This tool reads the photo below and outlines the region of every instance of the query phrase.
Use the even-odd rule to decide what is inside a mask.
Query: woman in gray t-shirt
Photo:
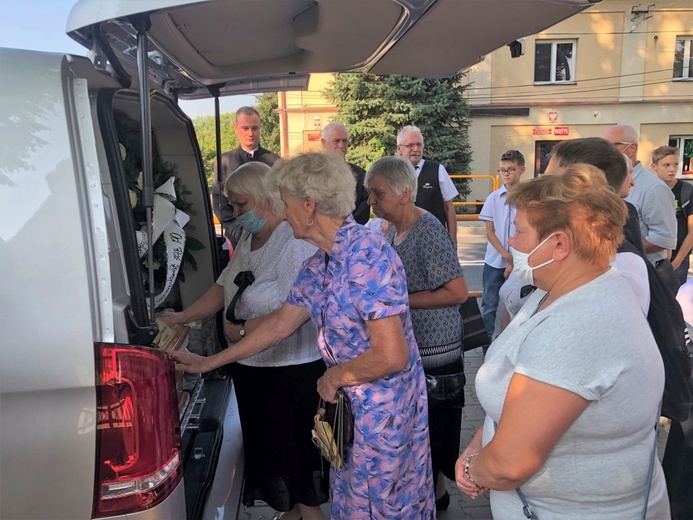
[[[474,497],[491,489],[491,507],[495,519],[522,518],[522,503],[516,488],[520,488],[533,512],[542,520],[622,519],[641,518],[655,441],[655,425],[664,382],[663,363],[644,315],[623,277],[608,265],[620,242],[627,211],[625,205],[607,185],[601,170],[585,165],[575,165],[560,175],[547,176],[519,185],[507,201],[517,206],[516,235],[510,240],[516,273],[522,281],[538,287],[509,326],[491,346],[475,380],[478,397],[487,414],[484,425],[457,461],[456,478],[460,490]],[[647,518],[670,519],[666,488],[660,464],[654,459]]]

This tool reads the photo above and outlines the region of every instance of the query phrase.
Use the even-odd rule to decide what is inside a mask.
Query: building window
[[[571,83],[575,82],[575,60],[576,40],[563,40],[559,41],[536,41],[535,54],[535,62],[534,83]]]
[[[535,154],[534,177],[541,177],[545,172],[551,157],[553,147],[561,141],[558,140],[554,141],[535,141]]]
[[[679,174],[683,174],[692,175],[693,173],[693,148],[693,136],[670,136],[668,145],[679,149]]]
[[[673,78],[689,80],[693,78],[693,55],[692,51],[693,37],[677,37],[675,48],[673,71]]]

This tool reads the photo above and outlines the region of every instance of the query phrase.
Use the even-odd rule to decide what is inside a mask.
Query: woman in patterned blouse
[[[231,365],[243,436],[245,459],[245,478],[242,501],[247,506],[254,506],[257,499],[284,513],[276,516],[285,520],[322,520],[324,516],[319,506],[329,500],[329,489],[322,462],[316,455],[310,436],[317,401],[316,382],[326,369],[318,350],[316,328],[307,322],[271,350],[260,353]],[[255,277],[253,283],[243,291],[233,310],[236,323],[225,320],[224,330],[233,350],[233,343],[239,341],[254,321],[280,307],[294,283],[303,261],[315,254],[316,248],[304,241],[295,239],[291,228],[283,217],[284,205],[275,193],[267,188],[268,166],[260,162],[250,162],[240,167],[229,176],[225,184],[225,193],[244,229],[229,264],[206,294],[181,312],[165,314],[163,319],[171,323],[185,323],[211,316],[230,306],[239,288],[234,281],[240,272],[251,271]]]
[[[430,457],[426,388],[423,370],[411,323],[405,274],[400,260],[383,237],[356,223],[350,215],[354,208],[355,180],[345,163],[322,154],[308,153],[275,165],[270,173],[271,182],[278,190],[286,206],[286,217],[296,236],[318,246],[318,252],[304,263],[296,282],[283,306],[250,329],[248,335],[231,349],[207,358],[187,353],[175,353],[174,358],[182,369],[191,372],[204,372],[269,348],[310,319],[318,329],[318,346],[328,369],[318,381],[318,393],[332,403],[340,386],[349,397],[354,415],[354,444],[346,451],[344,467],[331,470],[333,520],[392,519],[410,520],[435,518],[435,510]]]
[[[436,484],[436,506],[438,510],[446,510],[450,499],[445,486],[445,477],[455,480],[455,462],[459,453],[462,407],[464,403],[464,387],[465,379],[462,361],[462,328],[459,305],[467,299],[468,289],[455,249],[448,232],[436,217],[415,205],[418,184],[415,171],[410,162],[398,157],[387,157],[374,162],[366,176],[366,185],[370,193],[369,202],[375,214],[393,224],[387,236],[405,267],[414,334],[418,345],[429,388],[429,423],[431,442],[433,477]]]

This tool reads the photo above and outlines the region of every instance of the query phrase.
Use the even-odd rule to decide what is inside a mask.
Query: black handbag
[[[485,347],[489,345],[490,341],[487,333],[484,324],[477,301],[476,297],[469,297],[460,307],[460,312],[462,320],[462,335],[463,349],[465,352],[480,347]]]
[[[429,408],[437,408],[441,407],[448,408],[462,408],[464,405],[464,387],[466,382],[466,378],[464,372],[441,375],[435,375],[425,374]]]

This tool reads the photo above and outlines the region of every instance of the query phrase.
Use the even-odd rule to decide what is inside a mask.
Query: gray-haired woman
[[[429,423],[431,442],[433,474],[436,484],[436,506],[438,510],[447,510],[450,499],[445,486],[445,477],[455,480],[455,460],[459,451],[462,407],[464,403],[464,389],[465,377],[462,363],[463,355],[461,340],[462,327],[459,305],[467,300],[468,288],[454,246],[447,231],[432,214],[416,206],[417,180],[414,169],[410,162],[398,157],[386,157],[375,162],[366,174],[366,185],[370,193],[369,202],[375,214],[394,224],[387,236],[405,267],[413,328],[429,387]]]
[[[323,518],[319,505],[329,500],[329,488],[321,459],[316,454],[310,434],[317,401],[316,382],[326,369],[318,351],[315,327],[307,323],[285,338],[276,348],[234,363],[231,367],[239,409],[245,451],[245,483],[243,491],[243,504],[252,506],[260,499],[283,514],[276,516],[286,520],[305,519],[317,520]],[[313,254],[317,248],[301,240],[296,240],[290,227],[283,217],[284,204],[267,185],[269,167],[259,162],[251,162],[240,167],[229,176],[225,184],[225,193],[244,230],[229,264],[206,294],[183,311],[164,315],[164,319],[171,323],[185,323],[210,316],[231,305],[238,289],[234,279],[243,271],[251,271],[256,279],[244,291],[233,309],[236,323],[225,320],[225,334],[231,345],[225,352],[233,350],[233,342],[239,341],[253,322],[275,310],[284,302],[304,260]]]
[[[425,378],[411,325],[405,275],[400,260],[383,237],[355,223],[349,214],[353,211],[355,182],[345,163],[323,154],[308,153],[275,165],[271,172],[271,182],[279,191],[286,206],[286,216],[297,238],[303,238],[321,249],[305,262],[285,304],[267,318],[231,349],[207,358],[187,353],[175,353],[174,358],[184,370],[192,372],[208,371],[228,362],[244,358],[273,346],[309,319],[317,326],[320,352],[329,368],[318,381],[318,392],[325,399],[334,403],[337,390],[342,387],[350,399],[354,416],[354,444],[346,451],[344,467],[331,471],[332,497],[332,520],[367,519],[433,519],[435,515],[430,456]]]

